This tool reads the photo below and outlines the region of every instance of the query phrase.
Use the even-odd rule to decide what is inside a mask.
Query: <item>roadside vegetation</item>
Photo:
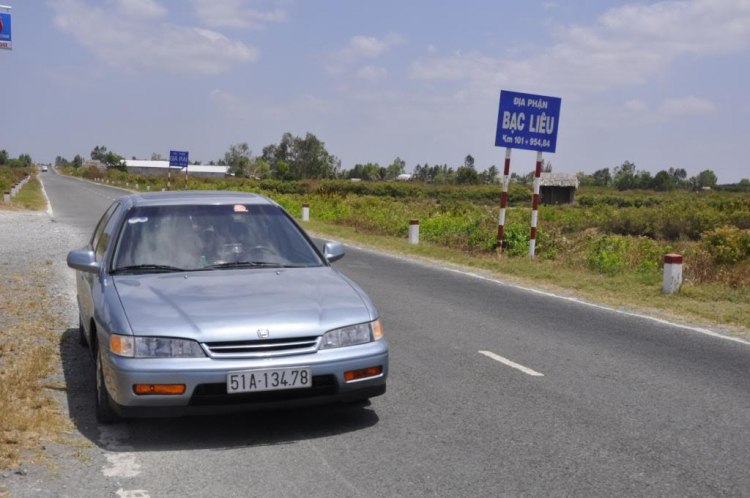
[[[0,166],[0,194],[11,189],[12,185],[24,178],[28,174],[33,176],[19,191],[16,196],[11,198],[10,204],[0,203],[0,209],[44,210],[48,206],[42,190],[41,184],[36,175],[36,169],[33,167],[17,167],[13,168],[6,166]]]

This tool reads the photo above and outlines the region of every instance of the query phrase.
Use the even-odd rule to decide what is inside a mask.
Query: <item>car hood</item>
[[[374,319],[357,291],[331,267],[278,269],[240,269],[208,271],[114,276],[115,285],[134,335],[190,338],[202,342],[247,340],[258,339],[258,329],[268,329],[271,339],[320,335],[329,330]]]

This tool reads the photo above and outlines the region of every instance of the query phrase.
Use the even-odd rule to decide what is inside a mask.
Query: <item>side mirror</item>
[[[329,242],[325,244],[324,254],[328,262],[332,263],[343,258],[345,254],[344,245],[339,242]]]
[[[67,263],[70,268],[81,271],[86,272],[94,273],[98,272],[100,265],[96,260],[94,251],[83,249],[81,250],[76,250],[69,252],[67,259]]]

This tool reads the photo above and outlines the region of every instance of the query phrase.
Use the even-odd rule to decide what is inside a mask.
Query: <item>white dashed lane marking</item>
[[[519,364],[512,361],[508,359],[491,352],[487,351],[477,351],[481,354],[506,365],[516,369],[531,376],[543,377],[544,375],[541,373]]]

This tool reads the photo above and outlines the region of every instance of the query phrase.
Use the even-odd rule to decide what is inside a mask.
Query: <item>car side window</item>
[[[119,217],[116,215],[119,213],[121,205],[115,203],[113,212],[109,213],[109,217],[104,224],[104,228],[97,242],[96,249],[96,261],[102,261],[114,231]]]
[[[108,221],[115,209],[119,204],[114,202],[107,210],[101,218],[98,223],[95,229],[94,233],[92,237],[91,244],[92,249],[96,248],[98,244],[100,238]]]

